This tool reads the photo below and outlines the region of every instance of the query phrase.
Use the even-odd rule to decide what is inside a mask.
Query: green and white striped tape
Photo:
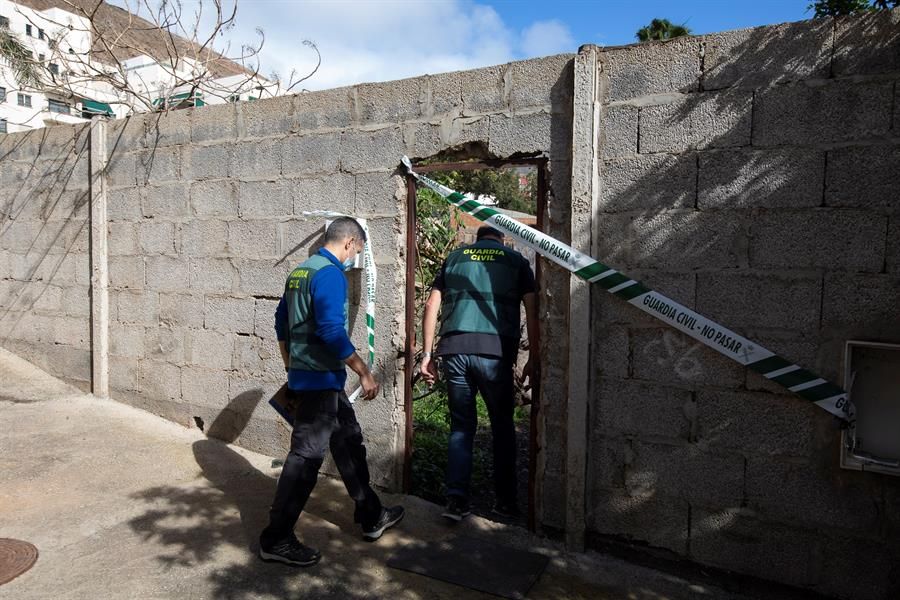
[[[852,425],[855,418],[855,409],[843,389],[746,338],[645,286],[639,282],[547,235],[413,171],[410,161],[405,155],[402,160],[410,175],[437,193],[452,205],[506,234],[513,236],[542,255],[588,282],[597,284],[605,290],[733,360],[750,368]]]
[[[374,338],[377,279],[377,272],[367,220],[353,217],[362,227],[366,236],[363,252],[363,265],[366,281],[366,320],[368,357],[367,361],[370,368],[374,366],[375,356],[375,336]],[[309,217],[323,217],[327,219],[334,219],[340,217],[351,216],[332,211],[319,210],[317,211],[303,211],[303,215]],[[363,391],[360,385],[348,398],[352,404]]]

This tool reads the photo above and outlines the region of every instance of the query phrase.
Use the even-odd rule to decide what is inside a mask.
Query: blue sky
[[[261,57],[261,71],[264,76],[276,71],[285,81],[292,70],[306,74],[314,63],[314,54],[302,45],[304,38],[316,42],[322,54],[322,66],[316,74],[302,85],[307,89],[320,89],[365,82],[390,80],[432,73],[474,68],[526,58],[576,51],[581,44],[616,45],[633,43],[635,31],[657,16],[685,24],[697,34],[805,19],[811,16],[806,7],[811,0],[546,0],[539,2],[512,0],[238,0],[237,25],[222,39],[234,49],[257,40],[256,27],[265,31],[266,42]],[[135,6],[136,0],[111,0],[114,4]],[[187,9],[200,0],[182,0]]]

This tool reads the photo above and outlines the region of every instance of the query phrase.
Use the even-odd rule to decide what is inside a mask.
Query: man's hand
[[[519,378],[519,383],[523,385],[525,391],[529,390],[532,387],[537,375],[537,371],[539,367],[539,361],[533,357],[530,357],[522,370],[521,376]],[[528,385],[524,385],[525,380],[528,380]]]
[[[369,372],[360,377],[360,383],[363,389],[360,397],[364,400],[373,400],[378,394],[380,390],[380,385],[370,371]]]
[[[434,360],[429,356],[425,356],[422,360],[420,368],[420,372],[423,378],[429,386],[434,384],[437,379],[438,374]]]

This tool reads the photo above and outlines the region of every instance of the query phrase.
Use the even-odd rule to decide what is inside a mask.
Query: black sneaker
[[[305,567],[314,565],[321,559],[321,555],[319,551],[315,549],[304,545],[294,538],[278,544],[276,544],[267,549],[261,545],[259,549],[259,556],[263,561],[270,562],[279,562],[294,566]]]
[[[492,509],[492,513],[503,518],[512,519],[520,518],[521,513],[516,503],[504,502],[497,501]]]
[[[445,518],[454,522],[458,522],[471,514],[470,506],[467,500],[457,496],[450,496],[448,499],[448,503],[442,515]]]
[[[398,523],[403,519],[405,512],[402,505],[383,509],[380,517],[375,524],[369,527],[363,526],[363,536],[366,541],[374,541],[380,538],[385,531]]]

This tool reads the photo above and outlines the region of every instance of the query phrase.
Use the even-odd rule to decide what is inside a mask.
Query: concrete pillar
[[[107,120],[102,117],[94,117],[90,124],[90,207],[91,314],[92,354],[92,394],[105,398],[109,396],[109,306],[108,283],[107,204],[107,179],[106,170],[108,161],[107,144]]]
[[[567,430],[566,513],[566,545],[572,551],[583,551],[585,543],[585,498],[589,416],[589,389],[591,340],[590,335],[590,285],[573,275],[570,280]],[[571,246],[583,252],[593,254],[592,235],[592,220],[596,205],[598,139],[600,99],[598,95],[598,52],[595,46],[581,47],[574,61],[574,86],[573,109]]]

